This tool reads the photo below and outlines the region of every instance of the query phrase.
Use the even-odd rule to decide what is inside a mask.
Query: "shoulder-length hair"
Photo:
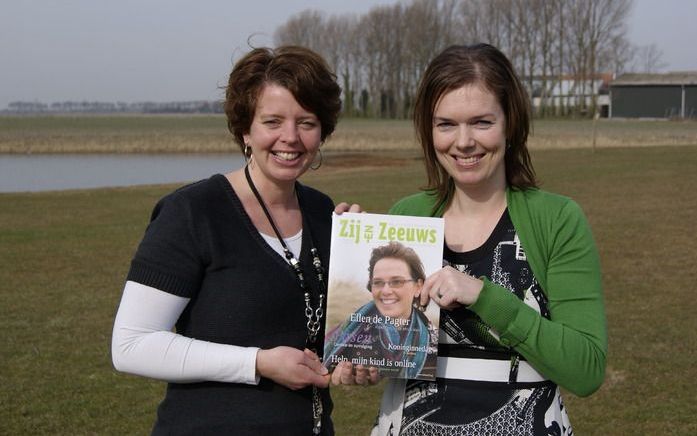
[[[529,97],[510,62],[503,53],[493,46],[481,43],[472,45],[458,45],[450,46],[435,57],[428,66],[421,80],[416,96],[413,119],[417,137],[423,150],[428,180],[427,190],[437,195],[436,210],[450,203],[454,190],[454,184],[450,176],[437,160],[433,142],[433,118],[436,106],[442,97],[447,93],[467,85],[481,85],[496,97],[505,114],[507,147],[504,158],[506,181],[510,188],[520,190],[537,187],[537,182],[527,146],[527,140],[530,128],[531,111]]]

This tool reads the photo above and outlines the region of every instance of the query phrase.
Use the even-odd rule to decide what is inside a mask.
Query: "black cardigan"
[[[176,324],[176,331],[185,336],[206,341],[267,349],[282,345],[303,349],[307,338],[304,298],[297,278],[288,265],[263,239],[244,210],[240,200],[224,176],[216,174],[210,178],[181,188],[160,200],[153,211],[150,224],[132,262],[128,279],[160,290],[191,299]],[[258,385],[210,382],[184,384],[169,383],[164,401],[160,404],[153,434],[192,434],[309,435],[312,428],[311,388],[293,391],[263,377]],[[311,188],[297,184],[303,218],[302,246],[300,260],[306,281],[316,291],[319,287],[309,251],[312,244],[309,238],[311,233],[325,269],[329,263],[329,246],[333,203],[327,196]],[[332,406],[327,390],[323,390],[324,412],[323,428],[331,435],[333,431],[329,418]],[[320,343],[324,337],[323,329],[319,334]]]

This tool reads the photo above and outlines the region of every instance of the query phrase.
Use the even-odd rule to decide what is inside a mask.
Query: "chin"
[[[288,181],[286,182],[294,181],[301,177],[307,170],[307,168],[303,168],[291,169],[285,168],[287,169],[279,169],[271,172],[271,176],[275,179],[279,181]]]
[[[408,319],[408,316],[404,316],[404,314],[402,313],[396,313],[393,311],[388,310],[386,311],[381,311],[382,315],[388,317],[392,319]]]

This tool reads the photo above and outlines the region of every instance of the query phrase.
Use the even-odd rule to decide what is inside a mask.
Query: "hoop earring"
[[[314,166],[314,161],[313,163],[310,167],[310,169],[315,170],[319,169],[321,166],[323,162],[323,157],[321,147],[320,147],[318,151],[319,157],[320,155],[319,163],[315,165]]]
[[[245,142],[243,154],[244,154],[244,161],[246,167],[247,165],[250,169],[254,168],[254,160],[252,154],[252,148],[249,144]]]
[[[244,158],[246,163],[248,163],[251,155],[251,148],[248,143],[245,143],[243,152]]]

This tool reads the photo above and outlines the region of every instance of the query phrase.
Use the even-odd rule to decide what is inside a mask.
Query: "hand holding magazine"
[[[377,368],[381,377],[413,378],[431,380],[435,379],[438,337],[439,307],[431,301],[426,307],[419,306],[419,296],[425,278],[442,267],[444,224],[441,218],[416,217],[358,213],[345,213],[333,216],[329,278],[328,305],[324,357],[324,365],[331,369],[344,360],[354,364]]]

